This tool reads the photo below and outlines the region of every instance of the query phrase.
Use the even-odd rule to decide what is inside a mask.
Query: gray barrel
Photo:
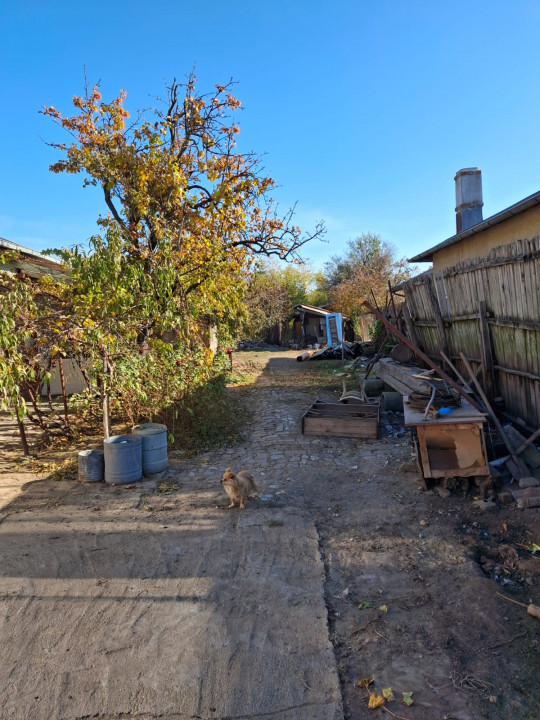
[[[127,484],[139,481],[142,477],[142,438],[138,435],[121,435],[110,437],[104,440],[105,480],[106,483],[116,485]]]
[[[78,481],[87,483],[100,482],[104,481],[104,454],[103,450],[95,449],[90,450],[83,450],[78,453]]]
[[[149,475],[161,472],[166,469],[168,464],[167,451],[167,429],[166,425],[154,423],[146,423],[138,425],[133,428],[133,434],[138,435],[142,437],[142,456],[143,474]]]
[[[364,382],[363,387],[366,397],[373,397],[380,396],[384,389],[384,382],[379,379],[372,378],[374,379],[366,379]]]
[[[403,412],[403,398],[401,394],[397,392],[383,392],[381,396],[381,407],[383,411]]]

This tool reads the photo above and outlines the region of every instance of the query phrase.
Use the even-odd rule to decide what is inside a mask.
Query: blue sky
[[[366,231],[375,232],[394,245],[399,256],[411,257],[455,233],[454,175],[459,168],[477,166],[483,173],[485,218],[540,189],[539,57],[540,3],[532,0],[478,1],[365,0],[324,2],[317,0],[154,1],[96,0],[92,3],[26,0],[5,0],[0,6],[1,173],[0,178],[0,236],[39,249],[84,243],[96,230],[95,219],[105,208],[98,192],[82,187],[82,176],[53,175],[47,167],[60,156],[43,142],[56,136],[52,122],[37,112],[47,103],[69,113],[72,94],[82,94],[84,66],[90,83],[100,81],[105,100],[126,89],[128,110],[149,106],[172,77],[183,78],[195,64],[201,91],[233,78],[238,82],[235,95],[242,101],[240,146],[265,155],[264,164],[279,186],[274,195],[284,210],[297,201],[297,223],[308,230],[321,218],[328,227],[326,242],[307,245],[303,255],[319,268],[329,256],[343,253],[347,241]]]

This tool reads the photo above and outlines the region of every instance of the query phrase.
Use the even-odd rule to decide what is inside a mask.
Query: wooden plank
[[[304,417],[303,430],[303,435],[317,435],[339,437],[361,438],[370,439],[377,439],[378,435],[378,424],[376,419],[366,419],[322,418],[308,417]]]
[[[338,437],[346,437],[376,439],[378,435],[379,405],[357,403],[350,405],[339,403],[326,403],[317,401],[307,410],[302,419],[302,432],[306,435],[320,435]]]
[[[418,366],[398,363],[388,358],[382,358],[376,367],[376,371],[379,378],[393,386],[393,380],[394,378],[408,389],[404,394],[410,394],[414,391],[426,394],[431,394],[431,386],[423,380],[415,377],[421,370]],[[398,392],[403,392],[399,388]]]
[[[317,402],[306,412],[311,413],[316,413],[320,415],[343,416],[347,417],[352,416],[378,416],[379,405],[373,404],[356,404],[353,406],[342,403],[325,403]]]
[[[507,447],[518,470],[517,479],[520,477],[527,477],[529,474],[525,463],[516,456],[513,447],[505,433],[502,426],[490,405],[481,385],[476,378],[469,364],[462,354],[462,359],[465,363],[468,372],[478,392],[488,411],[490,416],[498,431],[501,438]]]
[[[413,351],[419,357],[431,368],[435,370],[438,374],[441,377],[463,397],[469,401],[476,409],[481,410],[480,405],[471,398],[468,398],[466,391],[451,378],[424,353],[417,348],[400,332],[390,324],[382,314],[378,312],[365,300],[362,304],[367,307],[370,311],[388,327],[393,334],[407,344]]]
[[[407,332],[412,343],[421,349],[423,349],[420,343],[407,304],[402,305],[402,311],[404,319]]]
[[[433,289],[433,280],[431,276],[426,276],[426,286],[431,302],[440,338],[440,349],[447,351],[447,341],[444,322],[437,298]]]
[[[486,414],[475,411],[469,402],[464,399],[460,407],[452,409],[452,414],[441,416],[435,419],[428,418],[424,421],[424,412],[411,407],[408,403],[408,396],[404,396],[404,422],[406,426],[413,425],[453,425],[462,422],[466,417],[467,421],[473,420],[478,423],[485,423]]]
[[[491,338],[487,321],[487,315],[486,302],[482,299],[479,303],[480,334],[483,371],[484,385],[487,397],[491,400],[497,395],[496,379],[494,372],[494,364]]]
[[[511,425],[507,425],[503,427],[512,444],[518,448],[515,452],[516,456],[521,455],[523,459],[530,468],[535,469],[540,467],[540,454],[535,447],[531,447],[522,434]],[[540,433],[540,429],[536,432]]]

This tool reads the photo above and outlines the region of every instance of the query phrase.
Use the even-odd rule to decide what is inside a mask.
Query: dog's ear
[[[230,468],[226,468],[225,473],[229,473],[230,472]]]

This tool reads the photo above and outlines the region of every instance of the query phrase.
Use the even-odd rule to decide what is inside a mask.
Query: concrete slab
[[[251,718],[281,720],[338,720],[343,717],[340,689],[332,646],[329,641],[323,589],[324,571],[317,532],[309,515],[292,508],[254,508],[226,512],[220,508],[195,508],[164,525],[153,515],[142,521],[140,513],[130,518],[128,494],[99,515],[86,508],[39,511],[37,499],[28,513],[22,504],[0,524],[1,599],[0,692],[2,716],[17,720],[75,720],[89,717],[106,718]]]

